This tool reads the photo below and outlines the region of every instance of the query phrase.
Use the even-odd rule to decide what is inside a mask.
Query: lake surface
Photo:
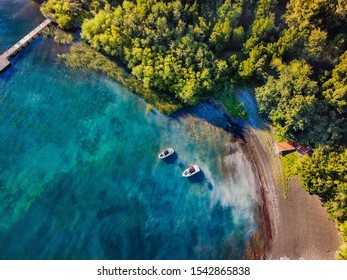
[[[146,103],[116,82],[95,73],[84,73],[66,68],[56,62],[57,54],[68,51],[67,47],[60,46],[40,36],[18,55],[11,59],[12,66],[0,74],[0,259],[242,259],[252,234],[258,229],[254,211],[257,204],[256,181],[250,164],[238,143],[230,133],[209,123],[226,125],[223,115],[210,105],[202,104],[186,114],[170,118],[155,111],[146,112]],[[35,2],[24,0],[10,1],[0,0],[0,54],[44,20]],[[181,174],[187,166],[196,162],[203,172],[193,179],[182,178]],[[176,156],[167,161],[160,161],[157,157],[158,152],[167,147],[174,147]]]

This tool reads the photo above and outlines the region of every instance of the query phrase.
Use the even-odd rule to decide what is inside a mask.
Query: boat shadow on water
[[[199,183],[205,186],[211,191],[213,190],[213,186],[212,184],[205,175],[203,171],[201,169],[198,173],[192,176],[187,178],[190,183]]]
[[[176,152],[175,151],[172,155],[166,158],[162,159],[164,163],[165,162],[167,164],[173,164],[177,162],[178,158],[178,156]]]
[[[205,186],[211,191],[213,190],[213,186],[212,184],[205,175],[203,171],[200,168],[200,171],[196,174],[190,177],[184,178],[182,179],[186,179],[191,183],[200,183],[200,184]],[[177,165],[181,168],[185,168],[185,164],[178,160],[178,156],[176,152],[175,153],[168,157],[161,160],[166,164],[179,164]]]

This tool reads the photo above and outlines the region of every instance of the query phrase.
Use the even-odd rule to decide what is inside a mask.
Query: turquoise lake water
[[[146,103],[114,81],[95,73],[84,73],[66,68],[55,61],[58,54],[69,50],[40,36],[19,54],[11,59],[12,66],[0,74],[0,259],[243,259],[247,244],[257,228],[255,209],[257,204],[256,181],[250,164],[237,141],[226,131],[209,123],[225,125],[224,115],[211,106],[204,104],[184,114],[170,118],[155,111],[146,112]],[[24,0],[10,1],[0,0],[0,53],[4,51],[44,20],[35,2]],[[200,166],[203,173],[190,180],[180,176],[186,166],[195,163]],[[177,153],[175,158],[165,162],[157,159],[157,153],[167,147],[173,147]]]

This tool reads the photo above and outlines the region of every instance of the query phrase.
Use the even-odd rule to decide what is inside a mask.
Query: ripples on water
[[[254,209],[256,201],[255,181],[250,165],[238,143],[222,129],[211,125],[205,121],[189,115],[171,118],[154,111],[147,113],[145,103],[115,82],[96,74],[85,74],[67,69],[55,63],[56,54],[67,50],[48,40],[38,39],[12,60],[13,65],[0,75],[0,258],[5,259],[221,259],[225,258],[238,259],[243,257],[246,245],[257,226],[254,216]],[[37,7],[28,1],[0,1],[0,51],[3,51],[42,20]],[[198,163],[203,172],[194,179],[181,178],[181,174],[187,165]],[[166,161],[158,161],[157,154],[160,150],[170,146],[176,150],[176,157]],[[211,116],[212,107],[202,105],[196,109],[202,115]],[[213,121],[220,122],[217,115]]]

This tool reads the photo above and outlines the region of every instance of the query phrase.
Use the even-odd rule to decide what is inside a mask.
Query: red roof
[[[295,151],[295,148],[292,142],[288,141],[286,142],[284,142],[276,143],[277,148],[279,153],[294,151]]]

